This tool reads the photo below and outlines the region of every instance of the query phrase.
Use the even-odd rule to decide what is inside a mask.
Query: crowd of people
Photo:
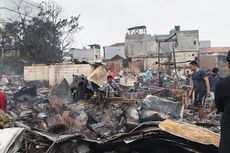
[[[192,74],[187,74],[185,81],[185,85],[190,86],[190,97],[193,101],[192,105],[196,110],[198,112],[204,109],[204,105],[206,104],[206,99],[207,97],[211,99],[211,103],[212,109],[211,107],[212,112],[215,108],[217,110],[217,114],[222,112],[221,127],[221,136],[219,153],[230,153],[230,144],[229,146],[230,140],[230,77],[221,78],[218,73],[219,71],[217,67],[213,68],[211,73],[200,69],[199,65],[197,61],[191,61],[189,65],[192,72]],[[104,84],[103,89],[105,92],[105,98],[114,97],[119,97],[121,94],[121,90],[115,81],[115,75],[114,70],[108,69],[107,78],[107,82]],[[6,101],[5,97],[4,92],[0,90],[0,110],[5,111],[6,109]],[[145,77],[146,77],[148,84],[151,84],[155,77],[152,72],[150,67],[145,73]],[[159,73],[157,78],[159,79],[159,86],[161,86],[164,79],[163,73]],[[230,50],[226,58],[228,65],[230,71]]]
[[[204,110],[204,106],[207,105],[206,98],[209,98],[210,100],[208,104],[212,113],[215,109],[217,114],[222,113],[221,126],[221,136],[219,153],[230,153],[230,146],[228,145],[230,142],[230,77],[221,78],[219,75],[219,69],[216,67],[212,68],[211,72],[200,69],[199,65],[197,61],[191,61],[189,65],[192,72],[192,74],[187,73],[186,78],[184,84],[190,87],[190,96],[189,96],[192,100],[192,105],[195,109],[195,113],[196,111],[199,115],[199,111]],[[106,97],[115,97],[119,96],[119,91],[120,91],[119,87],[114,80],[115,73],[110,70],[108,72],[107,83],[104,85],[106,93]],[[155,78],[151,68],[146,70],[145,75],[148,84],[152,84],[152,80],[158,79],[159,85],[160,87],[165,77],[160,73],[158,74],[159,76]],[[230,50],[226,58],[228,63],[230,71]]]

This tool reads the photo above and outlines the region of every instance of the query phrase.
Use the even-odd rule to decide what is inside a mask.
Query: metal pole
[[[158,41],[158,79],[160,85],[160,41]]]
[[[2,72],[3,74],[4,62],[4,48],[2,44],[1,55],[1,62]]]
[[[175,48],[174,43],[171,44],[173,44],[172,48],[173,46],[173,52],[174,66],[175,74],[177,78],[178,78],[176,66],[176,61],[175,50],[174,46]]]

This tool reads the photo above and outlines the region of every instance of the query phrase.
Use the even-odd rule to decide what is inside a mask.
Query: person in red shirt
[[[5,112],[6,107],[5,100],[5,96],[4,91],[3,93],[0,89],[0,109],[4,111]]]

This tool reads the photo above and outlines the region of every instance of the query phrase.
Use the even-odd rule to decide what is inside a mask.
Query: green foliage
[[[16,48],[16,49],[20,51],[20,56],[31,63],[56,63],[61,61],[62,57],[63,50],[70,46],[73,40],[72,35],[81,29],[78,22],[80,16],[67,18],[61,18],[62,9],[53,2],[43,2],[40,6],[40,11],[37,16],[30,18],[23,16],[19,14],[20,20],[5,24],[4,27],[4,31],[6,32],[10,39],[13,39],[13,44]]]
[[[0,73],[3,74],[9,74],[13,75],[18,74],[23,74],[23,66],[26,64],[19,58],[21,57],[13,56],[7,56],[9,57],[0,58]]]

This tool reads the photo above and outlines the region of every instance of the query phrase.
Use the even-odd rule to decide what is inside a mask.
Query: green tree
[[[67,18],[61,18],[62,10],[56,3],[52,2],[42,2],[39,8],[40,10],[37,16],[33,17],[22,16],[19,12],[20,20],[5,24],[5,28],[9,35],[13,38],[15,47],[20,51],[20,56],[28,61],[32,63],[56,63],[61,61],[62,57],[63,50],[70,46],[73,41],[72,37],[74,33],[75,33],[81,29],[79,25],[79,16]]]
[[[6,47],[10,47],[12,44],[12,39],[9,34],[4,27],[0,27],[0,42],[1,50],[0,48],[1,53],[0,57],[4,58],[3,57],[4,54],[4,50]]]

